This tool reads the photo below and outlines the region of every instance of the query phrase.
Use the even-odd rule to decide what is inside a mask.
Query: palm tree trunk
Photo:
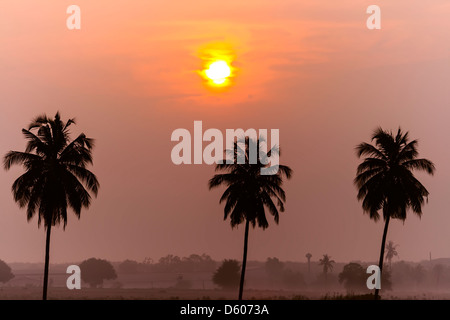
[[[247,258],[248,240],[249,226],[249,222],[247,218],[245,228],[244,245],[243,260],[241,274],[240,282],[239,295],[239,300],[242,300],[243,291],[245,275],[246,266]]]
[[[48,282],[49,262],[50,244],[51,224],[47,226],[46,244],[45,261],[44,277],[43,290],[43,300],[47,300],[47,292]]]
[[[380,281],[381,281],[383,265],[383,260],[384,256],[385,246],[386,239],[388,228],[390,218],[389,214],[386,219],[385,224],[382,241],[381,248],[380,256],[379,261],[380,277]],[[375,291],[375,300],[378,300],[379,298],[379,289],[376,288]]]

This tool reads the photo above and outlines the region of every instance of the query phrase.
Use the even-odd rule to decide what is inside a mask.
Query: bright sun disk
[[[231,74],[231,69],[227,62],[222,60],[221,60],[213,62],[209,66],[209,68],[204,71],[207,77],[215,84],[220,85],[224,83]]]

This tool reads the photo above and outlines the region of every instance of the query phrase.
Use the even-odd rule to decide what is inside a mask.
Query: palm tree
[[[336,262],[335,261],[330,259],[332,257],[325,254],[324,254],[322,259],[319,260],[319,265],[323,266],[323,271],[325,278],[326,281],[327,279],[327,275],[328,271],[332,271],[334,266],[332,265]]]
[[[385,250],[386,250],[386,260],[389,261],[389,266],[392,270],[391,261],[394,256],[398,256],[398,253],[396,249],[398,245],[394,245],[394,242],[392,241],[388,241],[388,245],[387,243]]]
[[[242,300],[246,266],[248,242],[249,225],[251,224],[253,228],[257,225],[264,230],[269,226],[265,213],[266,207],[273,216],[275,221],[278,225],[279,219],[279,211],[284,212],[284,203],[286,199],[285,192],[282,188],[283,180],[283,176],[290,180],[293,171],[287,166],[282,165],[274,166],[268,166],[265,159],[273,154],[279,154],[279,149],[275,146],[265,153],[262,144],[261,146],[262,138],[254,140],[247,138],[234,143],[234,150],[227,150],[225,151],[233,157],[234,163],[218,163],[216,166],[216,171],[223,171],[226,173],[216,174],[209,180],[209,189],[211,189],[224,184],[227,188],[220,199],[220,203],[226,201],[224,209],[224,220],[230,217],[230,223],[232,228],[244,222],[245,226],[243,260],[241,271],[239,294],[239,300]],[[249,150],[256,151],[257,159],[256,163],[252,163]],[[260,173],[263,168],[269,170],[272,174],[264,175]],[[244,143],[245,148],[243,151],[239,143]],[[244,159],[239,164],[236,159]]]
[[[409,208],[420,217],[422,213],[422,208],[425,198],[428,199],[429,192],[414,176],[412,170],[421,170],[433,175],[435,170],[433,163],[426,159],[418,159],[417,140],[409,141],[408,132],[403,133],[399,127],[396,136],[378,127],[371,138],[375,141],[375,145],[363,142],[356,147],[358,157],[367,156],[357,169],[357,175],[354,182],[358,189],[357,199],[361,201],[364,212],[368,213],[370,218],[376,221],[380,218],[379,210],[382,210],[385,223],[382,240],[379,264],[380,272],[382,272],[385,243],[390,219],[399,219],[403,221],[406,219],[406,212]],[[375,299],[378,299],[379,289],[375,289]]]
[[[27,220],[30,221],[38,212],[38,228],[43,220],[46,234],[45,264],[43,290],[43,300],[47,300],[48,275],[51,227],[63,222],[64,230],[67,223],[67,207],[72,208],[75,214],[79,219],[82,207],[88,208],[92,200],[88,190],[96,196],[100,185],[95,175],[85,167],[92,162],[93,139],[87,138],[82,132],[74,141],[69,142],[69,126],[75,123],[73,118],[64,123],[57,112],[54,119],[50,119],[45,115],[37,116],[26,129],[21,130],[27,140],[26,152],[10,151],[4,157],[4,169],[8,171],[13,164],[21,164],[26,171],[13,182],[12,189],[14,199],[21,208],[27,207]]]
[[[312,256],[312,254],[310,253],[308,253],[304,256],[307,258],[308,264],[308,276],[310,276],[310,260]]]

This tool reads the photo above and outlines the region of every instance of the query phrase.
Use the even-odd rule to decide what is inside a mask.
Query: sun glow
[[[235,76],[235,69],[232,64],[234,58],[234,54],[228,45],[220,44],[213,44],[201,50],[200,58],[203,60],[203,69],[197,72],[205,79],[206,84],[211,87],[227,87],[232,83],[231,79]]]

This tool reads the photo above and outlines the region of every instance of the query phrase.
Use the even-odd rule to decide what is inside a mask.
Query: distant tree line
[[[209,255],[205,254],[200,255],[196,254],[192,254],[187,257],[181,257],[169,254],[163,257],[162,257],[156,262],[147,258],[143,262],[139,262],[132,260],[124,260],[118,267],[118,272],[131,274],[135,273],[152,272],[172,272],[176,273],[185,272],[213,272],[216,268],[217,262],[212,259]]]
[[[270,282],[271,286],[276,285],[282,285],[285,287],[293,289],[303,287],[305,284],[304,276],[301,272],[292,270],[291,268],[286,267],[284,263],[279,261],[279,259],[275,257],[272,258],[268,257],[265,263],[265,270]]]

